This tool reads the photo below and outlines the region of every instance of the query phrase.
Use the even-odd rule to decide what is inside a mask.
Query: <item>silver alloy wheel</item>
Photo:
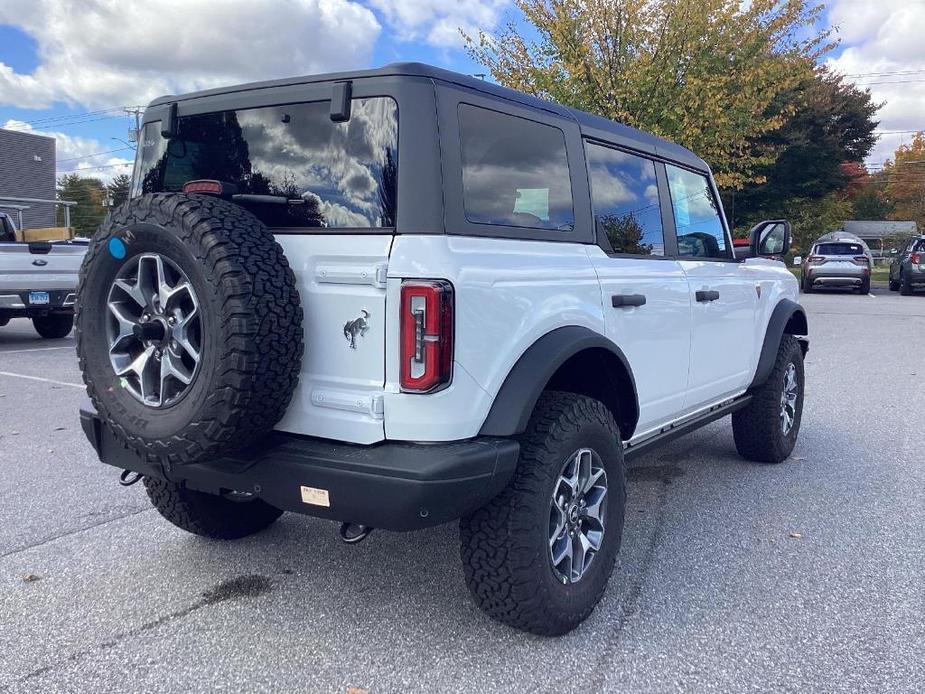
[[[122,386],[140,402],[149,407],[166,407],[172,405],[188,391],[197,373],[201,360],[202,328],[198,299],[188,277],[176,264],[156,253],[145,253],[134,258],[124,265],[111,286],[107,301],[107,331],[110,363]]]
[[[565,584],[578,582],[584,575],[602,544],[605,529],[606,515],[607,475],[600,457],[591,449],[585,448],[577,451],[568,458],[556,483],[552,496],[549,523],[549,553],[555,574]]]
[[[788,435],[793,427],[795,419],[799,387],[796,377],[796,366],[792,361],[785,371],[783,388],[781,396],[781,405],[780,412],[781,430],[784,436]]]

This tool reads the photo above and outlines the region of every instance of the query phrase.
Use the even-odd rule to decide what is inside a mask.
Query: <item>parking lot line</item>
[[[75,383],[61,381],[40,377],[26,375],[3,371],[0,371],[0,376],[5,376],[24,379],[31,380],[53,384],[78,388],[84,388],[84,385]]]
[[[69,349],[73,350],[75,349],[74,345],[68,345],[65,346],[33,348],[9,350],[0,350],[0,354],[7,354],[31,352]]]

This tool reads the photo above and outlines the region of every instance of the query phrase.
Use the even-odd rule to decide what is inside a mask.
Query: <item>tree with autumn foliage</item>
[[[791,107],[777,99],[813,76],[817,59],[832,47],[829,31],[816,28],[823,6],[804,0],[754,0],[749,4],[733,0],[514,0],[531,32],[525,36],[513,22],[494,34],[464,35],[472,58],[488,67],[493,77],[503,85],[568,105],[659,135],[691,149],[710,163],[720,187],[735,188],[762,180],[762,171],[774,163],[777,152],[761,139],[780,128],[792,114]]]
[[[886,196],[892,208],[890,219],[897,221],[916,221],[920,232],[925,231],[925,132],[921,131],[916,133],[911,143],[902,145],[896,151],[893,159],[886,162],[883,169],[883,178],[885,182]]]

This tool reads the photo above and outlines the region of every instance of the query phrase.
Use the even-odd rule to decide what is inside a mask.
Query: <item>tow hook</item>
[[[359,524],[344,522],[339,529],[339,535],[342,541],[348,544],[357,544],[366,538],[375,528]]]
[[[143,475],[137,472],[129,470],[124,470],[120,475],[119,484],[123,486],[128,487],[133,485],[142,479]]]

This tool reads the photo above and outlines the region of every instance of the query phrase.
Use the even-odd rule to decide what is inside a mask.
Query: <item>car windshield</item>
[[[816,253],[820,255],[842,255],[849,256],[864,255],[864,248],[859,244],[855,243],[826,243],[817,245]]]

